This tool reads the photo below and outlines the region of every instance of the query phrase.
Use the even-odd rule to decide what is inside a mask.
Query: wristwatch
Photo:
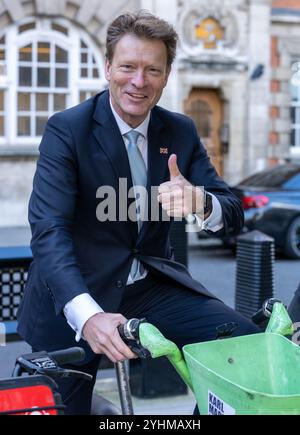
[[[212,196],[204,190],[204,215],[209,214],[212,212]]]

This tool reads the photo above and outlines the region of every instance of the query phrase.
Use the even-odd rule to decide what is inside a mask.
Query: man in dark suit
[[[191,277],[187,269],[173,260],[169,241],[170,219],[192,216],[199,228],[214,232],[238,233],[243,226],[243,213],[240,202],[216,173],[199,139],[193,122],[183,115],[169,112],[156,105],[167,82],[176,50],[177,34],[169,23],[144,12],[134,15],[126,14],[119,17],[109,26],[107,35],[106,74],[110,89],[75,107],[55,115],[49,119],[40,146],[40,153],[29,206],[29,220],[31,225],[33,261],[30,268],[24,297],[19,312],[19,333],[37,350],[52,350],[75,345],[77,340],[85,349],[87,356],[81,369],[95,375],[101,353],[114,362],[136,357],[120,338],[117,327],[131,317],[145,317],[181,347],[188,343],[214,339],[218,325],[235,320],[239,325],[235,335],[257,332],[256,327],[224,304]],[[68,405],[68,413],[89,413],[93,383],[86,383]],[[74,381],[61,384],[63,396],[67,397],[74,388]],[[160,204],[160,215],[152,217],[151,211]],[[152,186],[159,186],[156,195],[150,194]],[[140,186],[149,198],[137,194]],[[124,203],[129,205],[124,217]]]

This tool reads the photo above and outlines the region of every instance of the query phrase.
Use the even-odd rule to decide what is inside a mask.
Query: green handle
[[[289,315],[284,305],[280,302],[276,302],[273,307],[271,315],[265,332],[270,333],[276,333],[284,336],[293,334],[293,325]]]
[[[190,388],[193,392],[192,384],[188,368],[184,359],[181,352],[175,343],[165,338],[157,328],[153,325],[149,323],[141,323],[139,327],[139,335],[140,341],[142,346],[148,350],[153,358],[161,357],[162,356],[166,356],[174,367],[183,380]]]

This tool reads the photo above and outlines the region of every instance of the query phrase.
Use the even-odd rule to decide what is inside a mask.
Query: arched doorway
[[[218,90],[214,89],[209,89],[193,88],[189,96],[184,103],[184,111],[188,116],[192,118],[195,123],[199,135],[203,144],[207,150],[209,156],[219,175],[223,175],[223,156],[220,135],[220,131],[223,119],[223,104]]]

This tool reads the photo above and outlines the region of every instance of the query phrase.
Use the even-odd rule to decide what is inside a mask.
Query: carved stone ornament
[[[203,5],[199,7],[199,3],[194,5],[190,5],[189,8],[184,8],[180,13],[180,21],[181,47],[184,53],[190,57],[195,57],[217,54],[225,57],[234,55],[238,44],[238,27],[234,15],[226,8],[216,4],[210,5]]]

